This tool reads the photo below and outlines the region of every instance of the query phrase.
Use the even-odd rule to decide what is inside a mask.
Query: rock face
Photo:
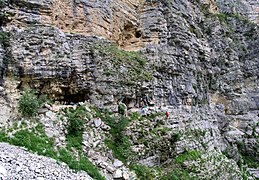
[[[30,87],[36,89],[38,94],[46,94],[54,100],[67,104],[88,101],[92,104],[101,108],[108,107],[116,112],[119,101],[126,104],[129,109],[133,107],[140,107],[144,105],[171,106],[179,114],[189,110],[194,114],[185,114],[178,118],[179,122],[190,120],[194,121],[192,128],[203,123],[202,130],[212,133],[208,139],[202,139],[210,144],[210,150],[216,148],[221,151],[228,150],[231,158],[238,162],[240,153],[259,160],[258,149],[259,79],[259,47],[258,10],[259,6],[257,1],[232,0],[168,1],[106,0],[102,1],[43,0],[38,1],[30,0],[10,1],[1,4],[0,61],[0,87],[10,94],[4,96],[1,90],[1,106],[0,117],[6,122],[11,116],[12,107],[7,105],[17,101],[11,98],[12,91],[8,87],[11,77],[15,77],[15,91]],[[200,148],[201,144],[186,140],[176,147],[176,154],[184,152],[184,148],[194,149]],[[148,154],[138,160],[143,164],[157,165],[157,154]],[[124,175],[121,170],[115,171],[113,175],[119,178]],[[183,123],[182,127],[171,124],[179,129],[189,127],[189,123]],[[103,123],[96,119],[95,128],[102,127]],[[230,172],[229,177],[240,179],[240,174],[232,176]],[[141,147],[135,147],[136,151],[142,148],[142,144],[135,143]],[[195,114],[202,123],[192,118]],[[152,149],[157,147],[148,146]]]
[[[137,42],[132,42],[129,47],[141,48],[147,57],[148,66],[143,67],[153,75],[153,80],[143,84],[147,79],[136,78],[131,86],[123,84],[118,86],[118,81],[126,78],[120,74],[129,71],[130,67],[122,63],[117,67],[115,72],[110,73],[110,69],[116,69],[109,51],[104,54],[103,50],[114,51],[108,48],[104,50],[96,47],[100,45],[109,44],[109,42],[96,37],[91,37],[75,34],[66,34],[67,31],[60,26],[55,24],[58,28],[49,25],[44,19],[47,13],[50,17],[54,13],[53,6],[59,5],[60,1],[54,2],[49,1],[39,2],[24,1],[24,3],[13,3],[6,7],[5,12],[14,13],[12,21],[5,28],[11,32],[11,59],[8,67],[1,67],[16,75],[22,80],[18,88],[30,86],[37,89],[42,93],[50,94],[55,100],[64,100],[77,102],[90,99],[94,104],[102,105],[113,104],[119,100],[130,101],[126,98],[136,99],[143,94],[147,94],[150,98],[154,97],[162,103],[174,105],[184,104],[189,95],[195,104],[223,101],[226,111],[231,111],[235,108],[236,113],[243,111],[240,106],[247,101],[237,100],[249,95],[239,88],[246,82],[249,86],[254,87],[257,83],[257,52],[256,45],[258,44],[257,27],[250,23],[239,20],[234,17],[226,17],[226,19],[220,19],[208,13],[217,13],[217,8],[215,2],[207,1],[199,4],[187,2],[167,4],[154,2],[136,3],[131,5],[127,2],[122,2],[125,8],[120,10],[124,12],[123,19],[133,24],[139,24],[133,21],[144,21],[139,26],[141,38],[156,39],[147,41],[149,45],[145,44],[146,40],[140,39],[141,45]],[[82,3],[73,4],[75,17],[80,7],[92,8],[99,11],[106,11],[100,4]],[[97,29],[104,28],[99,26],[95,28],[95,36],[106,38],[115,42],[121,47],[128,48],[122,45],[114,38],[105,37],[110,33]],[[73,13],[69,15],[68,9],[65,14],[57,13],[64,18],[61,22],[70,25],[78,18],[73,19]],[[250,93],[246,107],[254,110],[258,107],[255,102],[256,97]],[[238,98],[234,102],[229,101],[230,95]],[[119,8],[122,4],[114,4],[112,8]],[[223,91],[228,97],[218,97]],[[26,11],[30,6],[36,13]],[[113,10],[107,10],[107,14],[114,14]],[[116,37],[124,34],[118,30],[114,30],[119,33]],[[120,27],[108,22],[109,26]],[[137,6],[141,6],[140,11],[135,10]],[[86,28],[83,35],[89,35]],[[66,2],[63,7],[71,7]],[[149,94],[145,93],[145,88],[149,89]],[[208,12],[201,11],[205,6]],[[13,11],[16,6],[19,12]],[[138,69],[133,72],[139,74]],[[20,18],[23,13],[25,18]],[[22,27],[16,25],[22,23]],[[126,76],[132,76],[129,72]],[[230,25],[225,27],[226,22]],[[139,19],[135,20],[138,14]],[[127,40],[122,40],[125,44]],[[96,15],[101,18],[105,17]]]
[[[251,0],[247,1],[243,0],[239,1],[233,0],[225,1],[227,0],[216,0],[218,5],[221,12],[228,13],[238,13],[244,15],[245,15],[252,21],[258,24],[259,22],[259,2],[255,0]]]

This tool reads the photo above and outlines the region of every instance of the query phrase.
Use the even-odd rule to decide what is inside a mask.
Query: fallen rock
[[[249,168],[248,170],[250,174],[252,174],[257,180],[259,177],[259,169],[255,169]]]
[[[54,119],[56,115],[56,114],[51,111],[47,111],[49,112],[46,112],[46,116],[51,119]]]
[[[94,118],[94,123],[95,127],[99,127],[102,123],[101,119],[100,118],[96,118],[95,120]]]
[[[111,173],[114,173],[115,169],[114,166],[110,165],[109,164],[106,168],[107,171]]]
[[[117,168],[123,166],[123,162],[119,161],[121,160],[115,159],[113,165],[113,166]]]
[[[117,179],[118,178],[122,178],[123,176],[122,175],[122,171],[119,169],[117,169],[114,174],[114,178]]]
[[[124,171],[123,174],[123,178],[126,180],[128,180],[130,178],[128,173]]]
[[[0,165],[0,178],[2,179],[7,176],[7,170],[5,169],[6,168]]]

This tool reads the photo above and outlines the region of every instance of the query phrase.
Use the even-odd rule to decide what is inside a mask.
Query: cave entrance
[[[85,90],[74,93],[70,93],[72,92],[68,90],[70,89],[63,89],[63,95],[62,99],[59,100],[61,101],[65,104],[69,104],[71,105],[76,104],[80,102],[85,102],[83,101],[89,100],[89,91],[87,91]]]
[[[131,107],[133,103],[133,102],[132,98],[126,97],[124,97],[121,102],[125,104],[127,107]]]
[[[79,93],[75,94],[68,94],[64,95],[63,103],[64,102],[66,104],[76,104],[80,102],[84,102],[84,101],[89,99],[89,96],[86,94],[82,93]]]

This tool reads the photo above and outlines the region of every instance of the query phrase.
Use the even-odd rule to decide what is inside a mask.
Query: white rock
[[[52,109],[54,112],[58,112],[61,108],[61,106],[53,105]]]
[[[37,180],[46,180],[42,177],[37,177]]]
[[[4,167],[0,165],[0,177],[3,177],[1,176],[6,177],[7,175],[7,171]]]
[[[47,113],[46,111],[46,116],[51,119],[55,118],[55,113],[51,112],[53,111],[48,111]]]
[[[102,162],[98,165],[101,167],[105,169],[107,167],[108,163],[106,162]]]
[[[23,169],[19,166],[16,167],[16,172],[18,173]]]
[[[100,142],[100,140],[98,140],[93,143],[93,148],[96,148]]]
[[[129,178],[129,174],[127,172],[123,171],[123,178],[126,180],[130,179]]]
[[[114,178],[122,178],[122,171],[119,169],[117,169],[114,174]]]
[[[45,107],[50,110],[52,109],[51,105],[50,105],[46,103],[45,105],[44,103],[44,107]]]
[[[94,121],[95,127],[99,127],[102,123],[101,119],[99,118],[98,118],[94,119]]]
[[[114,167],[118,168],[116,167],[121,167],[123,164],[123,162],[119,161],[121,160],[115,159],[113,164],[114,166]]]
[[[35,169],[34,163],[31,167],[30,165],[30,170],[33,171],[35,171],[36,167]]]
[[[58,139],[61,141],[65,141],[65,137],[62,136]]]
[[[108,165],[106,168],[107,171],[111,173],[112,173],[116,170],[115,169],[113,165]]]
[[[254,175],[256,179],[259,178],[259,170],[257,169],[248,168],[249,173],[253,175],[253,177]]]
[[[86,110],[86,111],[91,112],[91,109],[87,106],[85,106]]]

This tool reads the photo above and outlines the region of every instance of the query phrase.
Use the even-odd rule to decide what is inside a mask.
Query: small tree
[[[22,94],[22,95],[19,101],[19,112],[23,113],[21,114],[27,117],[32,117],[36,115],[39,109],[43,104],[45,101],[42,100],[37,98],[34,91],[30,90],[25,90]]]

